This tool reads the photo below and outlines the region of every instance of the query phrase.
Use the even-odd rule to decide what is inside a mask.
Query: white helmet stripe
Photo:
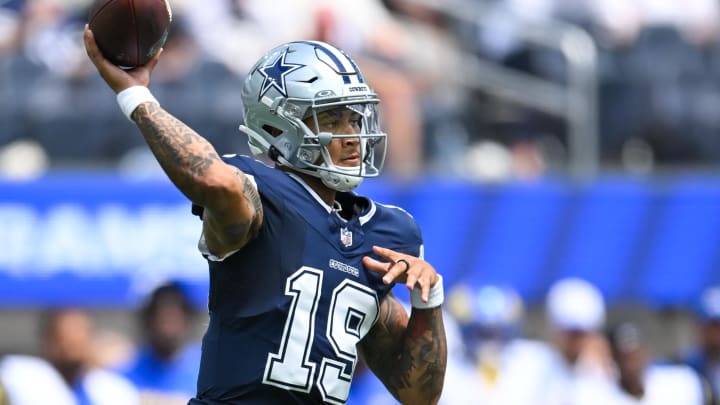
[[[361,74],[357,66],[346,54],[331,46],[325,46],[326,44],[316,41],[297,41],[299,42],[309,44],[314,46],[328,56],[333,63],[337,68],[338,72],[343,76],[343,80],[345,84],[356,83],[362,83],[364,82]]]

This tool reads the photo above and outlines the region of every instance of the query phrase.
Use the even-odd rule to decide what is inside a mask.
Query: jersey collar
[[[340,205],[336,200],[333,206],[328,205],[301,177],[293,173],[289,172],[287,174],[304,188],[316,201],[323,208],[330,214],[335,213],[344,221],[347,221],[337,214]],[[369,205],[361,214],[358,219],[361,226],[368,222],[374,215],[377,209],[375,203],[370,199],[366,199],[369,201]]]

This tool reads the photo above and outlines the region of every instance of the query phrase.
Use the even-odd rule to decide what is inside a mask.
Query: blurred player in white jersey
[[[649,349],[640,329],[636,324],[629,322],[623,322],[610,331],[608,339],[616,366],[616,381],[607,391],[606,403],[621,405],[673,405],[677,404],[690,405],[697,405],[708,404],[710,396],[701,378],[696,372],[686,365],[664,364],[651,362]]]

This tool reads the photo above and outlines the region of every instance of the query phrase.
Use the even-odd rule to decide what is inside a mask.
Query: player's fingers
[[[403,257],[401,253],[383,247],[377,246],[373,246],[373,252],[379,256],[388,260],[389,261],[394,262]]]
[[[401,259],[391,263],[390,267],[386,273],[383,277],[383,281],[385,284],[389,284],[394,281],[401,282],[405,282],[407,279],[407,272],[410,266],[409,262],[405,259]]]
[[[95,42],[92,32],[86,23],[83,33],[83,39],[86,50],[86,52],[91,60],[95,60],[97,55],[96,55],[99,51]]]
[[[363,257],[363,264],[368,270],[382,275],[384,284],[388,284],[397,279],[400,281],[404,280],[404,273],[407,267],[404,263],[406,261],[398,262],[382,262],[368,256]]]
[[[115,67],[110,62],[105,59],[95,41],[94,36],[88,25],[86,24],[83,36],[84,42],[88,56],[93,63],[99,68],[107,69]]]
[[[367,269],[376,273],[383,274],[383,275],[389,270],[392,263],[385,262],[381,262],[371,257],[365,256],[363,259],[363,264]]]
[[[422,302],[427,303],[429,299],[429,297],[431,285],[430,279],[431,279],[430,275],[427,275],[420,278],[419,282],[421,289],[421,298]]]
[[[421,293],[421,300],[426,303],[429,298],[429,293],[431,286],[431,281],[433,278],[433,274],[426,269],[422,268],[420,271],[414,272],[409,272],[407,278],[406,284],[407,288],[411,291],[415,289],[415,288],[419,288]],[[418,266],[423,266],[419,264]]]
[[[415,288],[416,284],[418,281],[418,275],[413,273],[407,273],[407,277],[405,282],[407,289],[411,291]]]

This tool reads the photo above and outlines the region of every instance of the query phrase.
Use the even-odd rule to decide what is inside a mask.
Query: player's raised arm
[[[193,202],[205,208],[205,234],[210,251],[218,256],[239,248],[247,242],[262,221],[262,208],[256,187],[241,170],[224,163],[210,143],[181,121],[160,107],[147,88],[150,82],[151,73],[159,59],[161,52],[146,64],[127,71],[115,66],[102,55],[90,30],[86,27],[84,33],[84,41],[88,56],[110,88],[118,94],[118,100],[124,113],[138,126],[155,157],[174,185]]]
[[[442,280],[433,267],[424,260],[387,249],[376,247],[372,250],[389,262],[381,262],[368,257],[364,258],[363,263],[369,270],[383,274],[383,280],[387,283],[395,281],[405,283],[412,291],[412,310],[409,318],[403,306],[390,293],[381,303],[378,321],[370,332],[359,344],[359,348],[368,365],[394,396],[404,404],[436,404],[442,392],[447,360],[447,348],[442,315]]]

